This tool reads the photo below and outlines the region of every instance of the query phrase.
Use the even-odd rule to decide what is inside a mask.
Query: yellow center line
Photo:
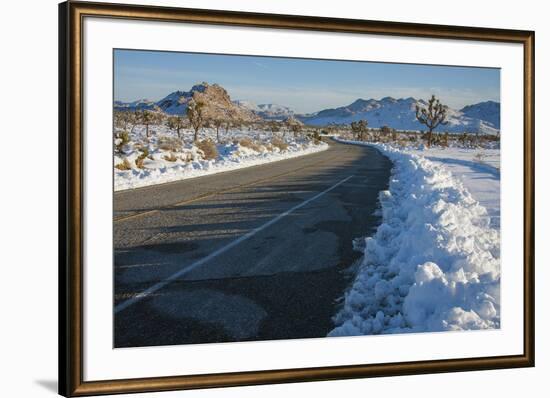
[[[206,193],[193,198],[159,208],[131,214],[126,216],[122,216],[114,219],[114,222],[119,222],[149,215],[184,205],[217,195],[227,193],[264,182],[271,181],[278,178],[295,173],[299,171],[325,163],[340,157],[340,154],[328,158],[311,164],[306,166],[273,176],[253,181],[253,182],[243,184],[224,190]],[[347,147],[345,151],[348,151]]]

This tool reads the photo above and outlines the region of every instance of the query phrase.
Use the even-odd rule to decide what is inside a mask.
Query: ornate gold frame
[[[526,31],[372,21],[190,9],[80,2],[69,1],[59,5],[59,151],[60,155],[59,182],[59,393],[65,396],[76,396],[263,384],[402,375],[534,366],[535,347],[534,308],[534,38],[534,32]],[[82,289],[83,285],[82,254],[83,239],[82,224],[82,97],[82,24],[85,17],[100,17],[263,27],[269,28],[326,31],[501,42],[518,43],[524,47],[524,229],[524,351],[522,355],[479,358],[457,359],[379,364],[261,371],[203,375],[189,375],[118,380],[83,381],[82,318],[83,312]]]

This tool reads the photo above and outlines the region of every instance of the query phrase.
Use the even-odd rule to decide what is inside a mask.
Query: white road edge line
[[[165,279],[159,282],[133,297],[115,306],[114,311],[115,314],[127,308],[141,299],[159,290],[172,281],[200,266],[241,243],[295,211],[320,197],[334,189],[350,179],[354,175],[350,175],[332,186],[282,213],[269,221],[243,235],[235,240],[211,253],[207,256],[176,272]]]

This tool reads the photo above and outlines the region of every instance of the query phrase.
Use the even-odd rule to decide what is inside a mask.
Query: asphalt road
[[[323,337],[333,328],[331,317],[337,312],[338,301],[349,284],[350,274],[345,272],[361,255],[352,249],[352,239],[373,233],[380,221],[376,214],[378,191],[387,189],[391,165],[390,161],[373,148],[333,143],[327,151],[289,160],[177,182],[115,193],[114,205],[115,287],[115,347],[128,347],[196,343]]]

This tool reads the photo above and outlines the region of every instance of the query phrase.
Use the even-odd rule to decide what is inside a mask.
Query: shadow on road
[[[121,347],[318,337],[324,337],[332,328],[331,318],[349,281],[343,271],[361,256],[353,250],[352,239],[372,234],[380,222],[376,214],[378,192],[387,188],[392,163],[373,148],[338,145],[339,158],[317,167],[305,168],[297,172],[252,186],[237,189],[184,205],[167,207],[151,215],[115,225],[115,301],[120,303],[225,245],[349,176],[354,176],[330,192],[300,208],[221,255],[120,312],[115,317],[115,347]]]

